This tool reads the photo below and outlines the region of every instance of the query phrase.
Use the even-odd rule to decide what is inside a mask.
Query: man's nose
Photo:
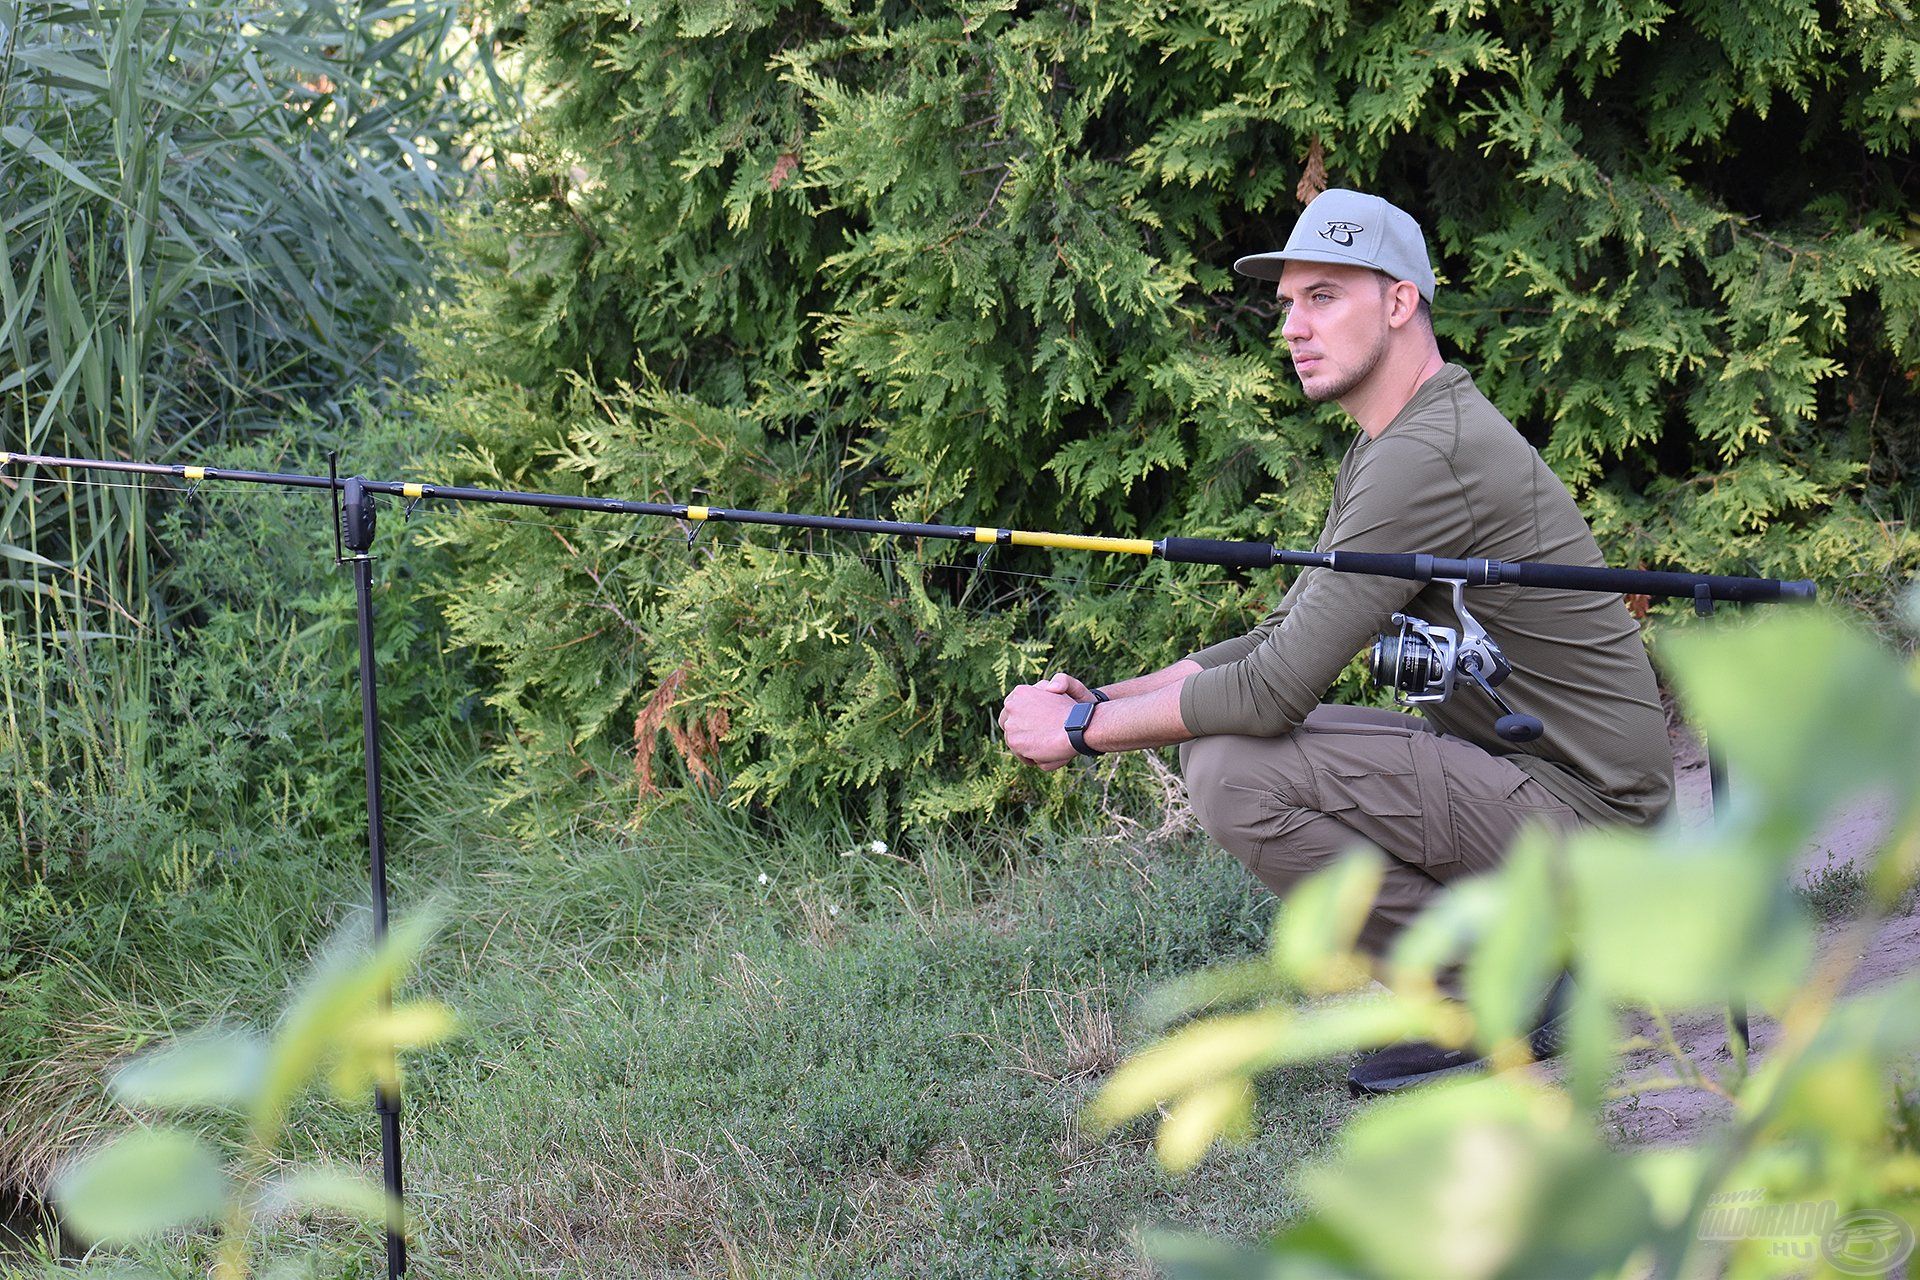
[[[1283,339],[1291,341],[1305,338],[1309,331],[1300,308],[1286,308],[1283,300],[1283,322],[1281,333]]]

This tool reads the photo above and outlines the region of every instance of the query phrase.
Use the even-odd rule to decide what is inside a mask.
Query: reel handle
[[[1506,741],[1516,743],[1531,742],[1541,737],[1545,731],[1542,721],[1536,717],[1516,712],[1496,690],[1486,674],[1475,663],[1467,668],[1468,673],[1501,713],[1494,725],[1496,735]]]
[[[1534,741],[1543,735],[1544,727],[1539,719],[1529,715],[1510,713],[1497,718],[1494,728],[1497,735],[1504,740],[1517,743]]]

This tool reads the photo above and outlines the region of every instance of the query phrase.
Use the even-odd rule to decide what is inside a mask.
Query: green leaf
[[[1278,1008],[1208,1019],[1193,1023],[1122,1064],[1088,1106],[1090,1123],[1105,1129],[1163,1103],[1222,1080],[1251,1076],[1274,1067],[1302,1063],[1405,1038],[1437,1035],[1459,1040],[1465,1034],[1464,1018],[1444,1004],[1387,996],[1326,1003],[1304,1011]]]
[[[227,1193],[227,1180],[213,1151],[195,1137],[170,1129],[148,1129],[131,1133],[88,1155],[56,1181],[53,1196],[65,1225],[81,1238],[98,1243],[117,1244],[135,1242],[167,1230],[204,1221],[222,1211]]]
[[[0,125],[0,141],[3,141],[56,170],[69,181],[105,201],[112,198],[86,175],[23,125]]]
[[[1173,1172],[1183,1172],[1195,1165],[1218,1138],[1243,1140],[1251,1133],[1254,1092],[1250,1081],[1237,1078],[1217,1081],[1194,1090],[1170,1109],[1160,1127],[1155,1148],[1162,1164]]]
[[[1611,1275],[1637,1247],[1650,1213],[1645,1192],[1620,1161],[1593,1138],[1562,1095],[1511,1073],[1479,1081],[1426,1088],[1394,1103],[1370,1109],[1349,1124],[1337,1164],[1304,1174],[1302,1185],[1320,1214],[1367,1261],[1370,1273],[1391,1280],[1529,1280],[1534,1277]]]
[[[384,944],[370,951],[364,949],[364,934],[344,928],[333,940],[276,1029],[269,1048],[265,1076],[255,1102],[256,1125],[271,1135],[292,1099],[325,1063],[356,1049],[361,1028],[379,1018],[379,1000],[394,987],[437,927],[437,917],[433,911],[422,911],[394,924]]]
[[[1566,855],[1575,902],[1576,969],[1581,979],[1614,999],[1680,1007],[1714,1006],[1742,993],[1762,1004],[1778,998],[1798,981],[1812,959],[1812,925],[1774,860],[1754,854],[1751,842],[1732,836],[1681,836],[1671,832],[1658,844],[1640,833],[1595,830],[1570,839]]]
[[[1910,978],[1843,1000],[1835,1008],[1804,1053],[1790,1058],[1767,1060],[1756,1073],[1750,1094],[1755,1107],[1773,1104],[1772,1123],[1785,1133],[1818,1133],[1851,1144],[1872,1143],[1882,1133],[1893,1092],[1893,1071],[1910,1063],[1920,1040],[1920,1020],[1913,1013],[1920,1005],[1920,978]]]
[[[1193,1089],[1259,1069],[1275,1051],[1292,1019],[1290,1010],[1272,1009],[1209,1019],[1188,1026],[1121,1065],[1088,1107],[1093,1124],[1107,1129]]]
[[[1908,787],[1920,745],[1920,693],[1891,652],[1824,611],[1782,606],[1758,624],[1723,627],[1671,637],[1669,657],[1688,712],[1702,723],[1710,741],[1724,750],[1733,769],[1736,808],[1757,811],[1764,824],[1779,824],[1781,838],[1752,852],[1781,863],[1797,852],[1797,841],[1833,806],[1876,786]]]
[[[1503,895],[1497,876],[1481,876],[1454,882],[1396,936],[1388,956],[1388,968],[1397,975],[1418,975],[1429,980],[1440,970],[1469,956],[1475,941],[1493,926],[1502,908]]]
[[[383,1223],[391,1220],[395,1207],[379,1183],[343,1169],[309,1168],[295,1171],[277,1179],[266,1188],[259,1201],[262,1216],[272,1218],[303,1210],[323,1209],[335,1211],[366,1222]]]
[[[1140,1018],[1149,1027],[1159,1030],[1195,1013],[1222,1007],[1270,1000],[1276,994],[1277,982],[1273,964],[1265,958],[1211,966],[1196,972],[1179,975],[1153,988],[1141,1001]]]
[[[1488,1048],[1531,1032],[1549,987],[1561,969],[1564,928],[1552,874],[1559,838],[1534,829],[1513,846],[1496,879],[1500,903],[1471,954],[1463,978],[1464,993],[1476,1020],[1476,1039]]]
[[[1276,920],[1271,945],[1274,966],[1285,977],[1310,993],[1352,990],[1366,985],[1372,974],[1355,956],[1356,941],[1376,898],[1385,870],[1381,854],[1372,850],[1356,850],[1302,880],[1284,899]]]
[[[118,1100],[133,1107],[171,1108],[218,1107],[242,1109],[253,1104],[264,1077],[267,1047],[261,1037],[245,1032],[210,1031],[180,1040],[141,1057],[116,1072],[110,1086]]]
[[[1339,1261],[1341,1242],[1332,1237],[1311,1241],[1295,1240],[1296,1231],[1290,1231],[1274,1241],[1270,1252],[1236,1242],[1184,1233],[1148,1231],[1143,1240],[1144,1250],[1165,1280],[1361,1280],[1361,1272]],[[1317,1228],[1317,1222],[1302,1225]]]

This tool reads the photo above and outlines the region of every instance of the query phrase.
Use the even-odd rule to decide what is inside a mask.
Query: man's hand
[[[1076,701],[1091,701],[1091,695],[1080,681],[1061,673],[1042,683],[1018,686],[1006,696],[998,720],[1009,750],[1022,762],[1053,772],[1077,757],[1063,727],[1068,713]]]
[[[1078,702],[1094,701],[1090,688],[1078,679],[1064,672],[1059,672],[1035,686],[1040,689],[1065,695]]]
[[[1189,658],[1157,671],[1104,687],[1111,700],[1102,704],[1085,731],[1089,745],[1105,753],[1178,744],[1192,739],[1181,717],[1179,704],[1183,683],[1202,668]],[[1065,732],[1065,720],[1074,703],[1095,701],[1091,690],[1080,680],[1061,671],[1042,682],[1018,686],[1006,696],[998,720],[1009,750],[1021,761],[1052,772],[1077,757]]]

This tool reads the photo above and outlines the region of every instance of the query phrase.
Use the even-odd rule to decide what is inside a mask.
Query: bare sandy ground
[[[1614,1142],[1628,1147],[1689,1144],[1728,1120],[1731,1108],[1723,1098],[1705,1089],[1691,1088],[1629,1094],[1607,1108]],[[1860,865],[1873,854],[1891,821],[1891,804],[1867,799],[1836,816],[1802,854],[1798,874],[1804,878],[1817,875],[1832,866]],[[1865,949],[1848,991],[1867,990],[1920,968],[1920,913],[1911,913],[1882,922]],[[1699,745],[1682,731],[1674,731],[1677,803],[1682,821],[1692,826],[1712,821],[1709,771]],[[1731,1060],[1724,1014],[1710,1011],[1675,1019],[1675,1038],[1695,1061],[1712,1068],[1725,1068]],[[1667,1055],[1652,1047],[1627,1057],[1620,1083],[1668,1073],[1660,1068]],[[1779,1033],[1775,1023],[1756,1013],[1751,1022],[1753,1060],[1762,1060]],[[1842,928],[1837,923],[1823,929],[1822,947],[1835,946]],[[1632,1029],[1649,1038],[1657,1033],[1651,1020],[1640,1019]]]

